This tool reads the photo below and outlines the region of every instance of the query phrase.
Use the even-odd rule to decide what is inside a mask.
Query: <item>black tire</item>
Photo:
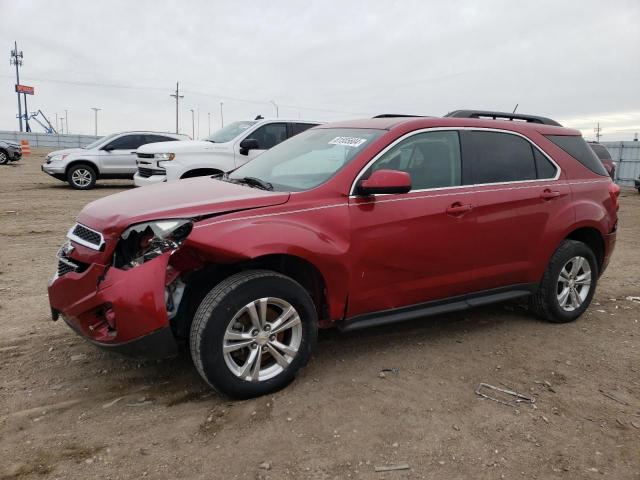
[[[75,164],[67,172],[66,178],[69,185],[75,189],[82,190],[88,190],[94,188],[97,178],[95,168],[87,164]]]
[[[235,398],[252,398],[276,391],[288,385],[295,377],[298,370],[307,364],[317,338],[317,315],[315,306],[307,291],[299,284],[290,278],[273,271],[263,270],[253,270],[239,273],[224,280],[213,288],[205,297],[196,311],[190,332],[190,350],[196,368],[205,381],[217,391]],[[283,300],[295,309],[300,319],[301,333],[298,333],[299,344],[297,352],[283,370],[272,378],[250,381],[242,378],[229,367],[223,351],[223,343],[227,329],[236,314],[249,304],[264,297],[272,297]],[[265,368],[270,364],[276,365],[275,359],[268,351],[259,355],[266,355]],[[246,353],[248,360],[251,350],[247,347],[240,352]],[[243,335],[255,335],[255,329],[253,334],[243,331]],[[264,352],[267,347],[256,346]]]
[[[575,320],[583,314],[591,302],[595,292],[599,273],[597,259],[590,247],[580,241],[570,240],[564,240],[553,255],[541,281],[538,291],[530,298],[529,307],[535,314],[545,320],[555,323],[567,323]],[[582,257],[587,260],[591,271],[590,288],[580,306],[570,311],[561,307],[558,297],[559,278],[561,270],[573,257]]]
[[[4,165],[9,163],[9,157],[7,152],[1,149],[0,150],[0,165]]]

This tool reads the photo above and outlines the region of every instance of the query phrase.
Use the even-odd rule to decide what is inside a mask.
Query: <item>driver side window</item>
[[[384,169],[398,170],[406,172],[410,175],[412,183],[412,190],[449,187],[461,185],[461,159],[459,135],[457,131],[435,131],[416,134],[402,141],[383,155],[372,165],[367,173],[366,178],[375,170]]]

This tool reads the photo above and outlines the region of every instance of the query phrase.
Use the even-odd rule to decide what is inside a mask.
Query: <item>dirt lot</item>
[[[640,295],[640,196],[633,189],[623,192],[618,247],[589,312],[574,324],[554,325],[538,321],[517,304],[507,304],[351,334],[322,332],[314,358],[292,386],[272,396],[235,403],[209,392],[186,357],[160,362],[136,362],[99,351],[79,338],[62,322],[51,322],[45,286],[53,271],[55,254],[77,212],[89,201],[130,187],[130,182],[109,182],[90,192],[77,192],[39,172],[42,155],[35,155],[0,171],[0,479],[19,478],[219,478],[404,479],[591,478],[640,479],[640,304],[624,298]],[[535,396],[535,407],[523,404],[517,409],[477,397],[473,391],[480,381]],[[410,469],[376,473],[375,466],[406,464]]]

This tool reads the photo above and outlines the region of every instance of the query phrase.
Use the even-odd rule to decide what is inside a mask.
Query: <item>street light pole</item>
[[[69,111],[65,110],[65,116],[66,130],[67,134],[69,134],[68,119],[68,112]]]
[[[223,109],[223,102],[220,102],[220,106],[221,124],[221,128],[224,127]]]
[[[192,116],[192,139],[195,140],[195,119],[194,112],[195,112],[193,108],[190,109]]]
[[[211,113],[209,112],[207,113],[208,117],[208,134],[210,137],[211,133]]]
[[[273,99],[269,102],[275,107],[276,114],[276,118],[279,118],[279,110],[278,106]]]
[[[98,111],[102,110],[100,109],[102,108],[91,107],[91,108],[94,112],[94,127],[95,125],[94,131],[94,135],[97,136],[98,136],[98,131],[97,127],[98,119]]]

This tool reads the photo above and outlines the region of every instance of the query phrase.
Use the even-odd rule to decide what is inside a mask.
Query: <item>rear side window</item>
[[[535,161],[538,179],[547,179],[554,178],[557,172],[556,166],[551,163],[539,150],[532,145],[531,147],[533,150]]]
[[[536,163],[534,157],[534,152],[529,142],[521,137],[511,134],[497,132],[473,131],[466,135],[464,148],[474,160],[472,169],[475,184],[481,184],[533,180],[537,179],[536,170]]]
[[[599,159],[593,151],[584,140],[581,136],[571,136],[549,135],[545,137],[547,138],[594,173],[604,176],[608,176],[607,172]]]
[[[158,135],[146,135],[146,143],[154,143],[172,141],[178,140],[177,139],[169,137]]]
[[[610,154],[606,148],[602,145],[598,144],[588,144],[591,148],[596,154],[600,160],[611,160],[611,158]]]
[[[291,130],[291,136],[293,136],[298,134],[312,127],[316,126],[316,124],[302,123],[292,123],[290,124]]]

